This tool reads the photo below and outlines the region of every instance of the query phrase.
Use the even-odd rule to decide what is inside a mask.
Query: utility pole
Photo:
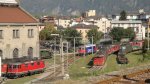
[[[147,34],[148,38],[147,41],[148,39],[148,51],[150,46],[149,44],[150,42],[149,43],[150,38],[149,35],[150,23],[148,23],[148,31],[147,29],[148,33],[148,36]]]
[[[74,38],[74,64],[75,62],[75,36]]]
[[[93,46],[94,48],[93,43],[93,34],[92,37],[92,57],[93,55],[93,48],[94,50]]]
[[[63,77],[65,73],[64,72],[64,59],[63,50],[63,46],[62,35],[60,39],[61,48],[60,53],[62,64],[62,75]]]
[[[68,41],[66,47],[67,45],[67,73],[69,73],[68,66],[69,66],[68,61]]]
[[[55,63],[56,55],[56,35],[55,37],[55,41],[54,54],[54,76],[55,78],[56,66],[56,61]]]
[[[85,39],[84,42],[84,51],[85,49],[84,55],[84,59],[85,57],[86,52],[85,43]]]
[[[56,69],[56,36],[59,36],[59,34],[52,34],[50,35],[55,37],[54,50],[54,78],[56,74],[55,75]]]

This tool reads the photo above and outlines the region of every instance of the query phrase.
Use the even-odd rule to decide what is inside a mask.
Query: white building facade
[[[7,59],[18,58],[25,56],[28,56],[32,58],[35,57],[39,57],[39,26],[38,26],[39,24],[35,18],[34,18],[21,8],[18,6],[13,5],[13,7],[10,6],[12,5],[6,6],[8,5],[2,6],[0,4],[0,56],[4,59],[9,58]]]
[[[105,33],[109,32],[110,28],[111,23],[110,25],[111,21],[104,17],[101,18],[97,20],[95,20],[94,25],[98,26],[99,27],[98,30],[104,33]]]
[[[68,28],[70,25],[71,19],[61,18],[59,18],[55,20],[55,24],[58,26],[62,26],[64,28]]]
[[[125,29],[129,28],[133,28],[134,31],[136,35],[136,39],[139,40],[145,39],[145,28],[142,24],[142,21],[136,21],[138,20],[134,21],[122,21],[116,20],[118,21],[114,20],[112,21],[111,22],[111,28],[118,27],[123,27]]]
[[[96,16],[96,10],[88,10],[86,13],[87,18],[88,17],[92,16]]]

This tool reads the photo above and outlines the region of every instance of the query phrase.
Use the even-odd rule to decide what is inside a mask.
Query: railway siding
[[[150,73],[150,65],[146,65],[148,66],[142,66],[134,68],[126,69],[128,70],[119,71],[117,76],[117,74],[115,75],[109,74],[105,75],[106,77],[105,76],[106,79],[102,79],[98,82],[96,83],[99,84],[107,84],[114,83],[112,82],[119,84],[117,83],[122,84],[124,82],[128,82],[132,83],[133,82],[144,83],[144,80],[145,80],[150,76],[146,75]],[[113,77],[108,77],[108,79],[107,76],[111,76]],[[142,77],[143,79],[141,79]]]

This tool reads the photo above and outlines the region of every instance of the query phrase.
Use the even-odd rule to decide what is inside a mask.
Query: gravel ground
[[[94,82],[94,84],[104,80],[107,80],[111,78],[120,76],[130,74],[134,72],[140,71],[141,70],[150,69],[150,65],[144,65],[142,66],[134,67],[122,70],[118,71],[111,72],[106,74],[94,77],[89,77],[89,78],[86,82],[86,84],[93,84]],[[138,76],[137,78],[139,78]],[[143,74],[143,76],[144,76],[144,75]]]

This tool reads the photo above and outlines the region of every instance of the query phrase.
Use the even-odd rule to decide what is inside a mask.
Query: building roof
[[[60,19],[67,20],[71,20],[71,17],[67,16],[57,16],[56,19]]]
[[[112,24],[116,24],[120,23],[129,24],[127,23],[134,24],[141,24],[143,22],[139,20],[130,21],[130,20],[121,21],[117,20],[115,20],[111,21]]]
[[[94,19],[94,20],[98,20],[102,18],[102,16],[89,16],[91,17],[86,17],[85,20]]]
[[[34,18],[29,14],[21,8],[18,6],[2,6],[1,4],[0,9],[0,23],[38,23],[35,18]]]
[[[80,28],[84,29],[95,28],[99,28],[97,26],[93,25],[88,25],[82,24],[78,24],[71,27],[72,28]]]

